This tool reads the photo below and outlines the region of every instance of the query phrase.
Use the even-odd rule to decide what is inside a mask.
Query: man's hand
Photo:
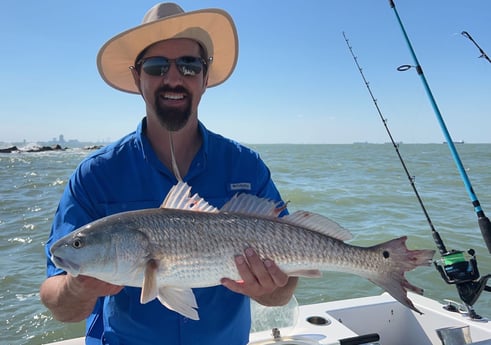
[[[113,295],[119,293],[123,288],[123,286],[115,285],[108,283],[92,277],[80,275],[76,277],[67,274],[67,279],[66,283],[68,289],[72,291],[73,294],[81,296],[85,296],[88,298],[97,298],[103,296]]]
[[[50,277],[41,285],[40,294],[41,300],[46,307],[51,311],[56,320],[67,322],[77,322],[86,319],[92,311],[98,298],[102,296],[113,295],[118,293],[124,288],[121,286],[113,285],[91,277],[85,276],[79,276],[75,277],[69,274]]]
[[[245,255],[236,256],[235,260],[238,271],[243,281],[235,281],[228,278],[222,278],[221,283],[227,288],[237,293],[247,295],[263,305],[272,306],[284,305],[289,301],[297,285],[298,278],[290,277],[280,270],[278,266],[272,260],[268,259],[262,260],[256,252],[251,248],[247,248],[244,253]]]

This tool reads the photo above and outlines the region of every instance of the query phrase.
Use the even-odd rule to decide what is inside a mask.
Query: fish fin
[[[405,276],[405,272],[410,271],[419,266],[430,266],[435,250],[410,250],[404,245],[408,237],[404,236],[372,247],[370,249],[379,252],[386,259],[391,261],[386,268],[381,270],[378,275],[371,275],[366,278],[384,289],[393,297],[401,303],[411,309],[422,314],[414,305],[407,295],[408,290],[419,294],[423,294],[423,289],[415,286],[408,282]]]
[[[167,195],[160,208],[175,209],[180,209],[199,212],[209,212],[213,213],[218,212],[218,209],[211,205],[197,194],[191,195],[191,188],[186,182],[180,181],[175,185],[173,186]]]
[[[297,211],[292,214],[279,218],[283,221],[296,226],[300,226],[309,230],[317,232],[334,238],[343,241],[349,240],[352,238],[352,234],[346,229],[334,221],[326,217],[319,214],[313,213],[306,211]]]
[[[140,301],[141,304],[145,304],[155,299],[158,295],[157,280],[157,276],[158,264],[155,260],[151,259],[146,264],[145,268],[141,294]]]
[[[287,206],[279,206],[282,202],[277,202],[250,194],[243,193],[241,194],[235,194],[220,210],[220,212],[225,212],[245,214],[265,216],[274,217],[276,218]]]
[[[319,278],[323,275],[322,274],[320,270],[312,269],[310,270],[302,270],[287,272],[288,276],[298,277],[315,278]]]
[[[281,202],[277,202],[255,196],[251,194],[235,194],[220,210],[220,212],[228,212],[264,216],[277,218],[280,213],[286,208],[286,204],[280,207]],[[352,239],[352,235],[349,231],[327,217],[317,214],[305,211],[298,211],[294,213],[280,218],[283,221],[296,226],[300,226],[309,230],[321,233],[337,239],[343,241]]]
[[[195,320],[199,320],[199,316],[196,309],[198,308],[195,296],[191,288],[180,288],[164,286],[159,288],[158,298],[161,303],[169,309],[174,311],[190,319]]]

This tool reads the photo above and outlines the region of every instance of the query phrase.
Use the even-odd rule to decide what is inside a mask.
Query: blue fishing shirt
[[[47,257],[47,277],[67,273],[55,267],[51,260],[49,250],[52,244],[65,235],[92,221],[118,212],[159,207],[170,189],[177,181],[172,172],[161,163],[145,135],[146,121],[144,117],[136,130],[118,141],[101,149],[82,161],[69,180],[54,217],[50,236],[45,248]],[[193,289],[198,303],[200,320],[194,321],[166,308],[156,299],[146,304],[140,304],[140,288],[126,287],[117,295],[100,298],[86,323],[86,344],[153,344],[184,345],[188,344],[213,345],[242,345],[248,342],[251,321],[249,298],[231,291],[221,285],[213,287]],[[188,173],[183,178],[192,188],[192,193],[197,193],[213,206],[220,207],[236,193],[244,192],[275,200],[281,200],[279,193],[272,180],[270,171],[256,152],[208,130],[200,122],[199,127],[203,140],[202,147],[194,158]]]

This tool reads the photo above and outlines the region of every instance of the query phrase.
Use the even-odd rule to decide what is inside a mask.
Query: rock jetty
[[[38,146],[32,147],[25,149],[20,149],[16,146],[13,146],[5,148],[0,149],[0,153],[24,152],[36,152],[57,151],[63,151],[67,149],[65,148],[64,148],[58,144],[50,146]]]

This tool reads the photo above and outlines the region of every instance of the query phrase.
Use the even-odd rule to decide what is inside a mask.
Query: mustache
[[[156,90],[156,94],[168,92],[181,93],[188,95],[190,94],[189,90],[182,86],[173,87],[165,86],[166,85],[162,86]]]

